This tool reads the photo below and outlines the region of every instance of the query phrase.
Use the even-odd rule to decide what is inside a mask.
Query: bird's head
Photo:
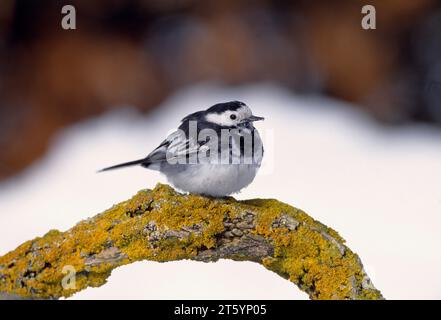
[[[238,101],[229,101],[231,102],[220,103],[216,104],[209,108],[204,112],[204,120],[224,127],[235,127],[248,126],[255,121],[263,120],[265,118],[253,115],[251,110],[245,103]]]

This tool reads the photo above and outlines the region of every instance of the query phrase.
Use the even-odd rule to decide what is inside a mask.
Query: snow
[[[265,121],[257,124],[265,143],[265,163],[254,182],[236,197],[242,199],[255,197],[275,198],[305,210],[310,215],[338,231],[347,241],[349,247],[359,254],[374,284],[388,299],[441,299],[441,131],[424,125],[411,125],[397,128],[383,127],[344,103],[320,96],[299,96],[271,84],[259,84],[236,88],[228,88],[212,84],[201,84],[178,92],[164,102],[158,110],[143,117],[131,108],[106,114],[98,118],[86,121],[65,130],[54,140],[49,153],[15,178],[0,184],[0,256],[25,241],[44,234],[50,229],[67,230],[76,223],[130,197],[140,189],[154,187],[157,182],[167,182],[159,173],[139,168],[133,168],[100,174],[95,172],[102,167],[146,156],[187,114],[224,100],[241,100],[250,105],[256,115],[265,116]],[[224,261],[208,264],[186,261],[168,263],[140,262],[115,270],[106,285],[78,293],[72,298],[93,299],[103,298],[140,299],[307,299],[306,295],[289,282],[251,262]]]

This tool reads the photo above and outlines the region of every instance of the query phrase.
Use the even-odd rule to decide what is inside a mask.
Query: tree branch
[[[256,200],[238,201],[232,198],[213,199],[195,195],[182,195],[166,185],[159,185],[152,190],[142,190],[130,200],[123,202],[92,218],[81,222],[66,232],[50,231],[44,236],[27,242],[0,258],[0,298],[35,298],[54,299],[69,296],[88,287],[97,287],[103,285],[113,269],[136,261],[147,260],[163,262],[187,259],[207,262],[228,259],[257,262],[296,284],[299,288],[309,294],[311,299],[382,299],[381,293],[374,288],[357,255],[344,245],[344,241],[335,231],[316,221],[300,210],[275,200]],[[74,284],[71,277],[66,287],[66,267],[75,271]]]

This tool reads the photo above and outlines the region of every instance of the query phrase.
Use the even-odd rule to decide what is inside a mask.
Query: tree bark
[[[163,262],[187,259],[208,262],[226,259],[256,262],[294,283],[313,299],[383,299],[382,295],[373,285],[364,270],[359,257],[348,248],[338,233],[310,217],[302,211],[275,200],[258,199],[238,201],[233,198],[214,199],[195,195],[180,194],[168,186],[159,184],[152,190],[143,190],[129,200],[116,205],[104,212],[82,222],[65,232],[53,230],[43,236],[27,242],[0,258],[0,299],[12,298],[53,299],[69,296],[88,287],[97,287],[104,284],[114,268],[137,261],[148,260]]]

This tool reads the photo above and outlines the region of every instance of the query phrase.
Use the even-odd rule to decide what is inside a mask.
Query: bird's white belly
[[[217,164],[199,164],[195,165],[190,165],[184,170],[180,172],[167,175],[167,180],[177,188],[187,192],[219,197],[228,195],[239,192],[243,188],[250,184],[255,177],[259,166],[248,164],[229,165]]]

